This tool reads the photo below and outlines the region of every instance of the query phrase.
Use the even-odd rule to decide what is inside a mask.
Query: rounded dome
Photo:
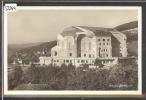
[[[61,34],[63,36],[75,36],[76,34],[76,32],[83,32],[81,30],[73,26],[65,28]]]

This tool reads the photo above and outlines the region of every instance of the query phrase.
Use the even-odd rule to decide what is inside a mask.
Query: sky
[[[57,34],[61,33],[65,28],[72,26],[87,26],[102,27],[113,28],[119,25],[133,21],[138,20],[138,14],[137,10],[67,10],[63,9],[65,10],[19,10],[15,12],[8,13],[7,22],[8,22],[7,26],[8,38],[8,43],[11,44],[22,44],[29,43],[44,42],[48,42],[56,39],[57,38]]]

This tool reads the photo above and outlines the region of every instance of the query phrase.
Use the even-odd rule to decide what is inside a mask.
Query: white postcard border
[[[17,10],[125,10],[138,10],[138,90],[134,91],[129,90],[131,91],[126,90],[122,91],[115,90],[109,91],[110,90],[102,91],[63,91],[41,91],[43,90],[39,91],[34,90],[28,91],[24,90],[14,90],[12,91],[8,90],[8,79],[7,62],[7,27],[7,13],[14,13],[12,12],[6,12],[4,11],[4,46],[4,67],[3,65],[4,71],[4,95],[14,96],[22,96],[27,95],[31,96],[35,95],[50,96],[57,96],[55,95],[61,96],[76,95],[74,96],[83,95],[93,95],[97,96],[104,95],[141,95],[142,93],[142,10],[141,6],[106,6],[102,7],[92,6],[58,6],[54,6],[48,7],[50,6],[44,6],[40,7],[40,6],[31,7],[27,6],[23,7],[17,6]]]

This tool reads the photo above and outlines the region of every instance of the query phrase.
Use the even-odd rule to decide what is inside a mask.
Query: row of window
[[[88,63],[88,60],[77,60],[77,63]],[[72,63],[72,60],[64,60],[64,63]],[[110,63],[112,61],[108,61],[104,60],[106,61],[102,61],[102,63]],[[54,62],[59,62],[59,60],[54,60]],[[92,63],[93,65],[94,61],[93,59],[91,63]]]
[[[99,43],[99,45],[109,45],[109,43]]]
[[[108,54],[100,54],[100,57],[108,57]],[[104,50],[100,50],[105,52],[106,51],[107,53],[107,49],[102,49]],[[85,52],[84,57],[87,57],[87,54]],[[69,56],[72,56],[72,53],[69,53]],[[57,56],[57,52],[55,52],[55,56]],[[91,58],[91,54],[89,54],[89,58]],[[93,57],[94,59],[94,54]]]
[[[54,55],[55,56],[57,56],[57,52],[55,50]],[[72,53],[69,53],[70,58],[72,55]],[[84,57],[87,57],[87,54],[84,54]],[[91,58],[91,54],[89,54],[89,58]],[[94,54],[93,57],[94,59]]]
[[[92,56],[93,55],[89,54],[89,58],[93,57]],[[84,57],[87,57],[87,54],[85,52]],[[94,59],[94,54],[93,56]]]
[[[107,52],[109,50],[106,49],[102,49],[101,52]]]
[[[98,41],[110,41],[110,39],[98,39]]]
[[[88,63],[88,60],[77,60],[78,63]],[[72,60],[65,60],[62,62],[67,63],[72,63]],[[59,62],[59,60],[54,60],[54,62]],[[94,63],[94,61],[91,62]]]
[[[92,56],[93,55],[89,54],[89,58],[93,57]],[[87,57],[87,54],[85,52],[84,57]],[[69,53],[70,58],[72,55],[72,53]],[[94,54],[93,56],[94,59]]]
[[[110,55],[106,54],[100,54],[100,57],[108,57]]]

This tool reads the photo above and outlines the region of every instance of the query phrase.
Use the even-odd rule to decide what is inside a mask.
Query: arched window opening
[[[86,54],[84,54],[84,57],[86,57]]]
[[[62,40],[62,48],[64,48],[64,42]]]
[[[91,42],[89,42],[89,50],[91,50]]]
[[[89,54],[89,58],[91,58],[91,54]]]
[[[57,56],[57,52],[55,50],[54,52],[54,56]]]
[[[70,56],[72,56],[72,53],[69,53]]]

